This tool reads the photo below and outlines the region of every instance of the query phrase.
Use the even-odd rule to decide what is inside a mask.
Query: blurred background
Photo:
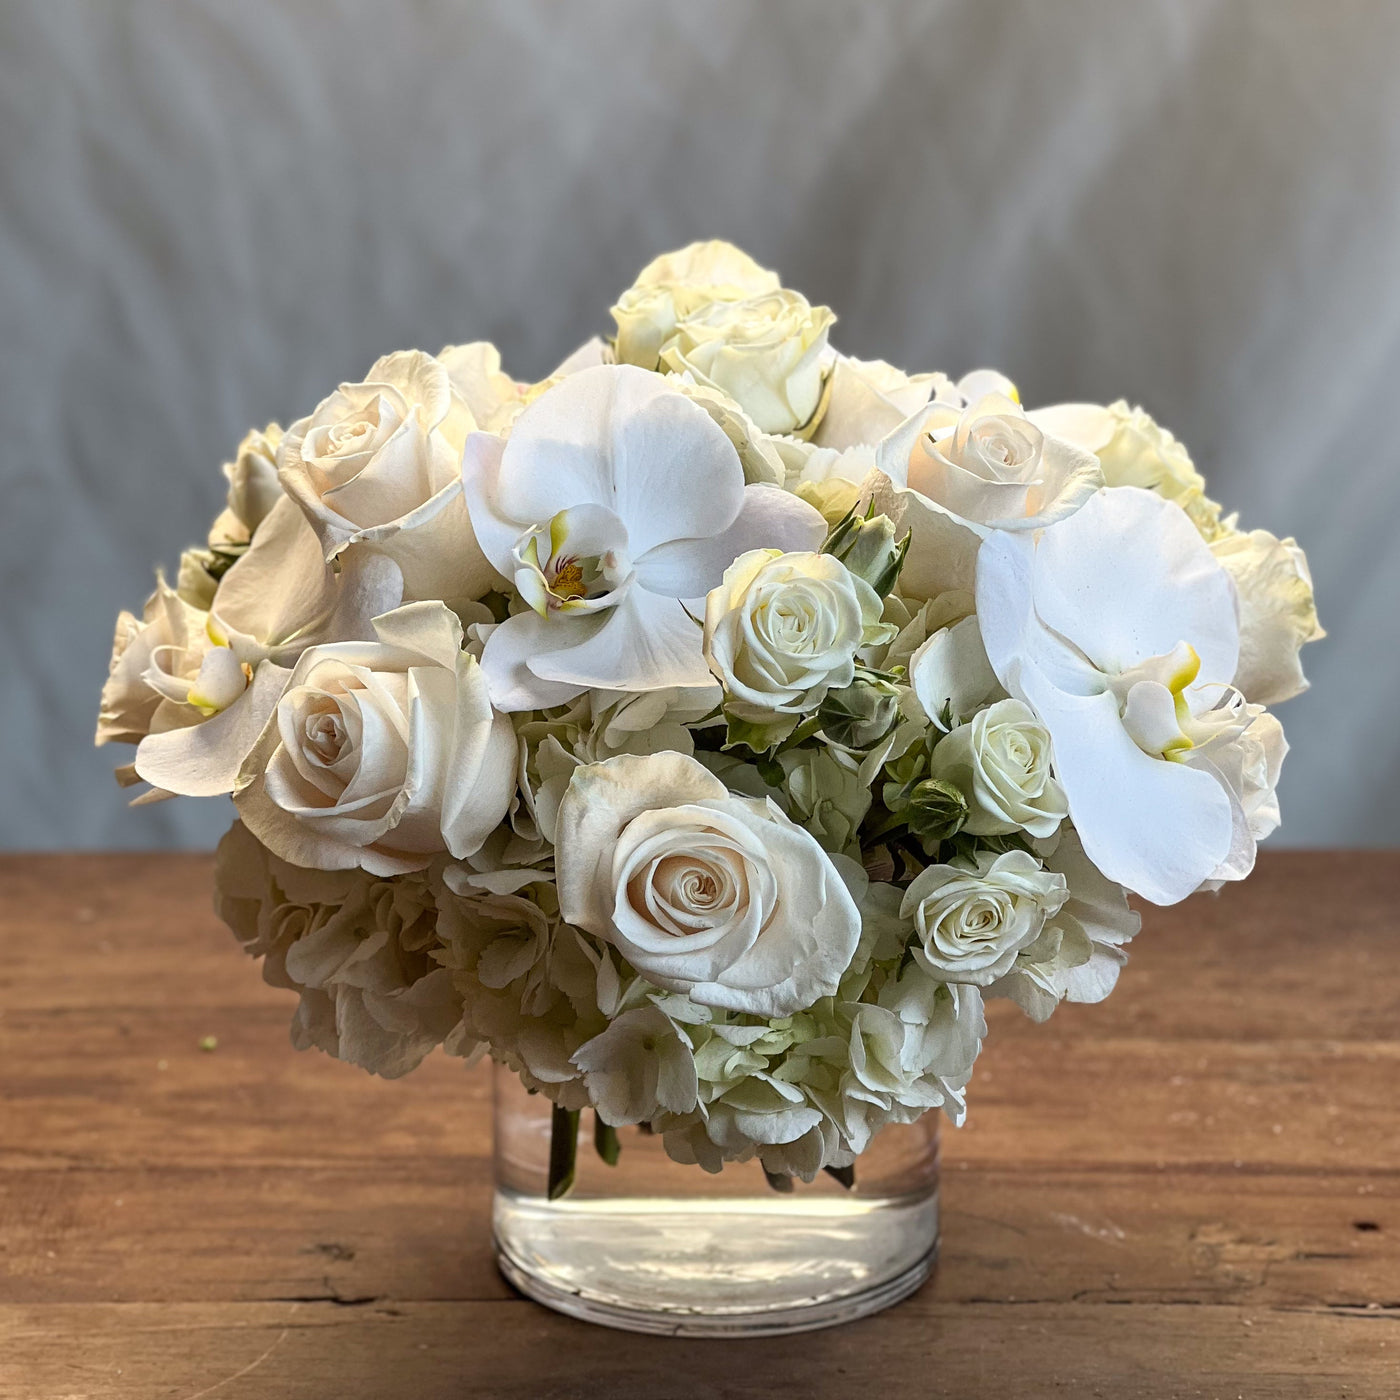
[[[201,540],[223,497],[219,468],[248,426],[295,419],[387,350],[491,338],[516,377],[537,378],[609,321],[607,307],[653,254],[705,236],[730,238],[840,317],[833,344],[913,370],[1000,366],[1032,405],[1075,399],[1139,401],[1183,439],[1228,510],[1307,547],[1327,638],[1303,654],[1314,688],[1281,710],[1293,749],[1282,779],[1283,843],[1356,846],[1399,842],[1400,470],[1393,410],[1400,367],[1400,4],[1341,0],[1022,0],[601,0],[4,0],[0,5],[0,637],[0,847],[210,846],[232,817],[227,803],[181,800],[129,812],[110,772],[131,750],[90,746],[117,608],[140,608],[158,562],[172,574],[181,546]]]

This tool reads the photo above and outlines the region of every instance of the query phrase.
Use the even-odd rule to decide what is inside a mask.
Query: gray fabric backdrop
[[[1400,372],[1400,5],[1391,3],[901,0],[589,3],[438,0],[4,0],[0,7],[0,707],[0,844],[15,847],[207,845],[228,821],[227,804],[178,802],[128,813],[110,777],[114,751],[88,747],[116,609],[145,597],[152,567],[202,535],[220,500],[219,465],[249,424],[294,417],[389,348],[491,337],[519,377],[536,376],[606,321],[607,305],[652,254],[701,236],[729,236],[841,317],[833,340],[845,351],[953,373],[988,362],[1012,374],[1030,402],[1125,396],[1143,403],[1184,438],[1221,499],[1255,524],[1306,543],[1329,638],[1306,655],[1315,688],[1282,711],[1294,748],[1284,778],[1285,837],[1297,843],[1389,843],[1400,839],[1397,621],[1400,491],[1393,409]]]

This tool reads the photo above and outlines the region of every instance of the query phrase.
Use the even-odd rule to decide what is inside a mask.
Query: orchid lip
[[[626,526],[613,512],[596,505],[582,505],[558,512],[549,522],[526,530],[512,550],[516,588],[529,606],[543,618],[571,613],[595,613],[620,604],[635,575],[630,556]]]

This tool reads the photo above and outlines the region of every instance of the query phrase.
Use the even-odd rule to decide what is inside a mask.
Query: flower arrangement
[[[604,1152],[619,1125],[647,1124],[673,1159],[709,1170],[757,1157],[771,1180],[844,1176],[880,1128],[938,1109],[961,1121],[990,997],[1008,997],[1032,1018],[1109,995],[1140,922],[1127,896],[1165,905],[1246,875],[1279,814],[1275,790],[1286,742],[1269,706],[1304,689],[1299,648],[1321,634],[1300,548],[1221,514],[1183,447],[1139,408],[1071,404],[1026,412],[1011,381],[986,369],[952,380],[843,356],[827,343],[833,319],[732,246],[712,241],[656,259],[614,306],[615,338],[591,340],[540,384],[517,383],[488,343],[388,355],[289,427],[250,432],[227,467],[227,507],[137,616],[121,614],[96,739],[137,745],[119,781],[150,784],[140,801],[231,793],[239,818],[218,850],[216,907],[271,982],[299,993],[291,1037],[386,1077],[406,1074],[436,1047],[469,1060],[486,1051],[552,1101],[561,1134],[594,1109]]]

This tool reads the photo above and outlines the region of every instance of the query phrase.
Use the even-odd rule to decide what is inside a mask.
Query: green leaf
[[[755,754],[765,753],[791,733],[797,722],[795,716],[779,716],[769,723],[757,724],[737,718],[726,711],[727,729],[726,749],[745,747]]]
[[[497,623],[504,622],[509,616],[509,597],[504,593],[493,590],[484,595],[481,601],[488,609]]]
[[[786,774],[780,762],[775,759],[762,754],[754,760],[754,765],[763,781],[767,786],[775,789],[782,788],[786,780]]]
[[[552,1111],[547,1193],[548,1200],[557,1200],[568,1193],[575,1181],[578,1131],[580,1115],[578,1110],[568,1110],[554,1104]]]
[[[595,1112],[594,1135],[594,1144],[597,1154],[610,1166],[616,1166],[619,1160],[621,1147],[616,1129],[602,1120]]]

